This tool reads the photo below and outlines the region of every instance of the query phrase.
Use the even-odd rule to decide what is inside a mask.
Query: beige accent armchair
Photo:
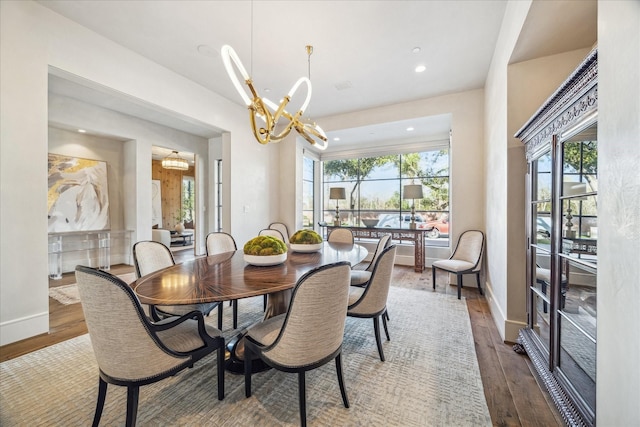
[[[433,289],[436,289],[436,269],[440,269],[457,275],[457,297],[461,300],[462,278],[463,274],[475,274],[480,295],[483,295],[480,280],[480,273],[482,266],[482,260],[484,249],[484,235],[481,231],[475,230],[467,230],[461,234],[455,249],[449,260],[441,260],[433,262],[432,267],[432,277]]]

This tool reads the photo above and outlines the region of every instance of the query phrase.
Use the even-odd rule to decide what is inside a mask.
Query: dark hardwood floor
[[[546,390],[542,390],[534,375],[528,357],[514,352],[511,344],[503,342],[491,317],[487,300],[479,294],[477,288],[467,287],[462,290],[469,311],[479,365],[489,412],[494,426],[564,426],[565,424],[552,402]],[[50,297],[49,301],[50,315],[50,333],[45,334],[0,347],[0,363],[5,361],[77,336],[87,332],[80,304],[64,305]],[[427,269],[421,273],[415,273],[411,267],[397,266],[394,270],[394,285],[433,291],[431,281],[431,270]],[[447,284],[447,275],[438,276],[436,292],[455,295],[456,288]],[[50,281],[50,286],[59,286],[76,282],[73,273],[68,273],[60,280]],[[133,272],[133,267],[128,265],[117,265],[112,267],[111,272],[115,275]],[[188,250],[174,253],[177,263],[193,256],[193,252]]]

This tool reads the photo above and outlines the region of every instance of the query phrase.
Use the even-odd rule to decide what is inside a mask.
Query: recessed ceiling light
[[[415,47],[412,49],[412,53],[416,54],[420,52],[421,50],[421,48],[419,47]]]
[[[82,129],[81,129],[76,130],[80,133],[86,133],[86,130]]]
[[[334,136],[333,141],[340,141],[340,138],[339,137],[335,137]]]
[[[203,55],[205,56],[212,57],[216,57],[218,56],[218,52],[212,47],[208,45],[204,44],[197,46],[197,48],[198,52]]]
[[[426,70],[426,66],[422,65],[418,65],[415,69],[415,72],[418,73],[424,72]]]
[[[414,128],[412,127],[408,127],[406,130],[410,132],[414,130]]]
[[[269,92],[272,90],[269,88],[264,88],[264,91],[268,93]]]

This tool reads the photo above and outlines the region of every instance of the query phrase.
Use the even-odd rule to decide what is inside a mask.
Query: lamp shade
[[[568,182],[563,182],[563,197],[573,197],[574,200],[583,200],[587,197],[574,197],[577,196],[582,195],[586,193],[587,187],[586,183]]]
[[[330,188],[329,199],[334,200],[342,200],[346,199],[346,195],[345,188]]]
[[[421,184],[418,184],[414,185],[405,185],[403,189],[403,199],[422,199],[423,197],[423,188]]]

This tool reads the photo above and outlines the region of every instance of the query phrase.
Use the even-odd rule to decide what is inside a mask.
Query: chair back
[[[277,338],[271,346],[263,352],[264,356],[282,365],[299,367],[316,363],[331,356],[342,344],[347,310],[351,268],[349,262],[340,262],[320,267],[309,272],[300,278],[293,291],[289,307],[282,327]]]
[[[391,235],[383,235],[378,241],[374,254],[370,263],[365,270],[371,272],[376,262],[378,257],[379,257],[383,250],[389,246],[391,241]]]
[[[286,243],[288,243],[288,239],[286,242],[282,233],[279,231],[275,229],[263,229],[257,234],[260,236],[270,236],[278,239]]]
[[[133,256],[136,273],[138,278],[159,270],[175,265],[175,261],[169,248],[161,243],[153,241],[141,241],[133,245]]]
[[[206,253],[208,256],[226,252],[231,252],[237,250],[237,246],[235,240],[230,234],[222,232],[212,232],[207,235],[206,240]]]
[[[454,260],[465,261],[471,263],[475,266],[472,271],[479,271],[481,268],[481,263],[484,247],[484,234],[478,230],[467,230],[461,234],[456,247],[450,259]]]
[[[279,222],[275,222],[270,224],[268,228],[276,230],[280,232],[284,238],[285,243],[289,243],[289,238],[290,238],[288,230],[288,227],[283,223]]]
[[[188,356],[181,357],[169,354],[156,343],[156,338],[149,333],[148,322],[138,299],[131,288],[117,277],[99,270],[77,265],[75,274],[85,320],[97,362],[101,371],[112,378],[124,380],[136,380],[155,377],[161,372],[175,368],[190,361]]]
[[[337,243],[345,243],[354,244],[354,238],[353,234],[351,230],[346,228],[336,228],[331,231],[328,237],[328,242]]]
[[[377,259],[372,271],[370,280],[361,297],[353,304],[349,308],[349,313],[364,315],[373,315],[381,312],[385,310],[394,265],[397,246],[393,245],[383,250]]]

